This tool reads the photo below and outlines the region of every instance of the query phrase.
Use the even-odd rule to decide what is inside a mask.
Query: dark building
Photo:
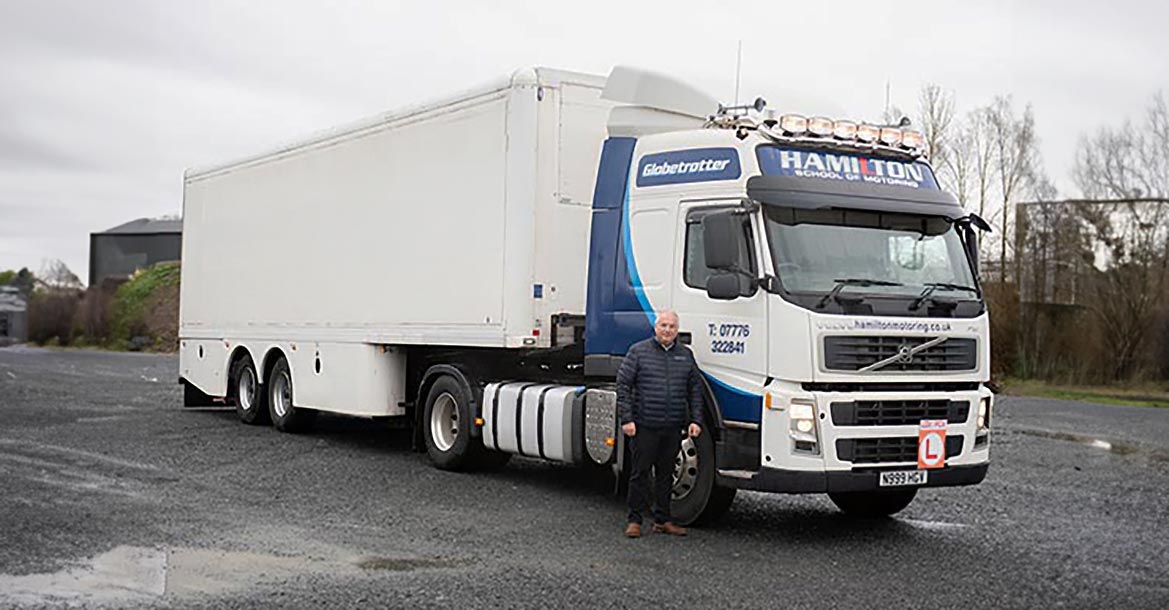
[[[106,278],[127,278],[138,270],[160,262],[181,260],[182,220],[159,220],[142,218],[118,226],[103,232],[91,234],[89,274],[89,286],[96,286]]]
[[[11,286],[0,286],[0,346],[27,341],[27,305],[18,288]]]

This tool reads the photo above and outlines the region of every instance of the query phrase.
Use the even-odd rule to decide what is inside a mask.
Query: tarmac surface
[[[182,409],[175,356],[18,348],[0,349],[0,607],[287,608],[552,608],[567,607],[740,608],[1169,607],[1169,409],[1121,407],[1038,399],[1001,398],[995,414],[990,475],[980,486],[922,491],[910,507],[892,519],[859,522],[840,515],[826,497],[741,494],[724,520],[681,539],[651,534],[637,541],[621,537],[625,511],[606,473],[516,459],[498,474],[458,474],[439,471],[411,449],[409,433],[366,420],[321,416],[313,432],[298,436],[238,423],[233,411]]]

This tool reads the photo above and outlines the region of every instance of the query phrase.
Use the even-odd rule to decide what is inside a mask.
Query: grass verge
[[[1169,391],[1163,387],[1151,385],[1133,386],[1076,386],[1060,385],[1038,380],[1012,379],[1006,379],[1003,385],[1006,395],[1040,397],[1115,405],[1169,408]]]

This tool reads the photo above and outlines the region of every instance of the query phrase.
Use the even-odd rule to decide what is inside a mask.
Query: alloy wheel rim
[[[282,372],[277,377],[274,383],[273,392],[273,406],[277,416],[282,418],[289,412],[291,405],[290,390],[289,392],[290,384],[287,372]]]
[[[431,436],[436,447],[441,451],[446,452],[454,446],[458,436],[458,413],[457,404],[453,396],[449,393],[444,393],[436,399],[431,412],[430,424]]]
[[[246,411],[250,411],[255,403],[256,383],[255,375],[251,368],[245,368],[242,373],[238,383],[238,402],[242,409]]]
[[[685,498],[695,487],[698,475],[698,455],[697,448],[691,437],[687,436],[683,441],[676,457],[673,475],[672,498],[678,500]]]

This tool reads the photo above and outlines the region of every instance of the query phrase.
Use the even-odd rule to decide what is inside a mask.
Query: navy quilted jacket
[[[631,346],[617,374],[617,403],[621,425],[630,422],[653,428],[684,427],[690,423],[703,424],[703,394],[700,373],[690,348],[677,342],[667,351],[652,337]]]

